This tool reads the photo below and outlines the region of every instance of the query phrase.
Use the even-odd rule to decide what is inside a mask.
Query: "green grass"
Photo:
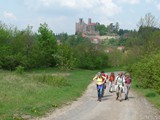
[[[135,91],[142,95],[149,101],[157,108],[160,110],[160,96],[155,90],[151,89],[147,88],[149,89],[144,89],[137,86],[137,84],[135,80],[133,80],[132,87]]]
[[[70,101],[76,100],[77,97],[81,96],[83,92],[86,88],[95,72],[94,71],[78,70],[62,73],[55,70],[50,69],[49,71],[47,70],[41,70],[25,73],[21,75],[14,72],[1,71],[0,74],[0,119],[3,120],[7,120],[20,119],[21,116],[25,115],[38,116],[43,115],[48,111],[57,107],[59,107],[65,104]],[[57,76],[55,77],[65,83],[61,84],[61,82],[56,81],[55,83],[52,81],[56,80],[54,76]]]
[[[100,70],[75,70],[66,72],[58,71],[57,69],[53,69],[49,68],[50,69],[43,69],[25,72],[21,74],[17,74],[17,72],[12,72],[0,70],[0,120],[21,120],[23,115],[29,115],[33,117],[40,116],[41,116],[50,111],[50,110],[54,110],[55,108],[60,107],[70,102],[75,100],[82,95],[85,90],[90,82],[92,81],[92,79],[97,72],[102,71]],[[113,71],[118,70],[115,68],[111,68],[113,69],[105,69],[105,72]]]

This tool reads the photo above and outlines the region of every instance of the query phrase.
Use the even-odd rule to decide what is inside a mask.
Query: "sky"
[[[126,29],[131,30],[138,29],[137,25],[141,18],[145,18],[144,17],[147,13],[151,13],[159,22],[160,16],[160,0],[0,0],[0,22],[5,24],[9,26],[14,26],[21,30],[25,29],[28,26],[33,26],[32,30],[36,32],[37,32],[40,25],[40,24],[47,23],[49,28],[50,29],[56,34],[62,33],[75,34],[75,22],[79,22],[79,18],[82,18],[85,23],[88,23],[88,18],[91,18],[93,23],[100,22],[98,23],[103,24],[106,26],[110,24],[111,23],[115,24],[117,21],[119,24],[120,29]]]

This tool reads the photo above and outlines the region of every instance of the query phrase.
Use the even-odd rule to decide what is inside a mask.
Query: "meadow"
[[[99,71],[81,70],[75,70],[66,72],[62,72],[55,69],[48,69],[46,70],[37,70],[25,72],[23,74],[19,74],[15,72],[5,71],[1,70],[0,73],[0,119],[3,120],[22,120],[24,116],[29,115],[30,117],[34,117],[43,115],[51,110],[53,110],[58,107],[60,107],[70,102],[75,100],[82,95],[88,85],[92,80],[93,76]]]
[[[31,118],[36,117],[42,116],[51,111],[54,111],[55,109],[71,103],[71,102],[76,100],[83,94],[87,87],[92,81],[92,79],[97,72],[99,72],[99,70],[82,70],[80,69],[68,71],[60,71],[56,69],[42,69],[38,70],[34,70],[21,73],[14,72],[8,71],[0,70],[0,120],[24,120],[25,117]],[[158,108],[160,108],[159,97],[160,99],[160,97],[157,93],[152,90],[137,88],[136,85],[137,84],[133,79],[133,84],[131,89],[133,89],[140,93],[144,96],[150,101]],[[113,71],[124,70],[123,68],[111,68],[109,69],[105,69],[105,72],[109,72]]]

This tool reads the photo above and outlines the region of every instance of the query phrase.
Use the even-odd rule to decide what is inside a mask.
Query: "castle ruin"
[[[88,18],[88,23],[85,23],[82,18],[80,18],[78,23],[76,23],[76,29],[75,33],[78,34],[80,33],[88,35],[99,35],[99,32],[96,31],[96,23],[92,23],[91,18]]]

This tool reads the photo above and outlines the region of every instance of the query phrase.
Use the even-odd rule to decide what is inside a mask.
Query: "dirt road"
[[[116,96],[115,92],[113,93],[109,93],[107,88],[104,97],[103,97],[101,102],[97,101],[97,96],[96,87],[93,81],[88,87],[86,91],[82,97],[70,104],[62,108],[56,110],[52,113],[48,114],[42,118],[38,118],[33,120],[160,120],[160,111],[159,111],[152,106],[146,99],[132,91],[132,88],[129,95],[129,100],[124,100],[121,102],[116,100]],[[123,97],[124,99],[124,94]]]

